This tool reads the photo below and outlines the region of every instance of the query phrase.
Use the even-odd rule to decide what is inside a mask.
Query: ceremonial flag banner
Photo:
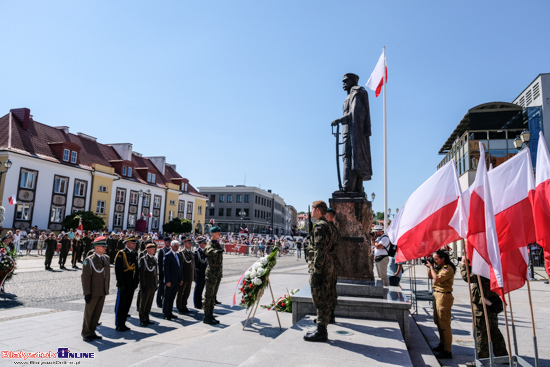
[[[381,89],[384,84],[384,75],[387,83],[387,68],[385,56],[385,51],[383,51],[376,65],[374,70],[371,75],[366,84],[367,87],[375,92],[376,97],[380,96]]]
[[[13,205],[17,204],[17,203],[16,199],[14,195],[13,195],[9,197],[8,202],[9,200],[9,205]]]
[[[523,287],[527,278],[527,267],[528,263],[527,244],[535,242],[535,232],[533,215],[530,197],[534,195],[535,188],[532,165],[529,150],[524,148],[520,153],[496,168],[488,172],[488,178],[491,190],[496,229],[499,246],[504,285],[503,294]]]
[[[479,162],[476,174],[475,180],[470,191],[470,201],[468,221],[467,244],[467,249],[468,257],[472,262],[472,273],[484,276],[486,276],[488,267],[491,284],[491,289],[500,294],[503,299],[503,280],[498,239],[496,229],[492,199],[485,160],[485,154],[483,144],[479,142],[480,155]],[[473,249],[476,250],[484,261],[479,261],[473,254]]]
[[[387,231],[389,238],[397,247],[396,261],[400,262],[418,258],[429,255],[441,247],[454,241],[461,239],[456,227],[450,224],[453,217],[461,219],[457,222],[466,221],[461,195],[455,161],[451,160],[431,177],[414,192],[396,216]]]
[[[533,199],[533,208],[536,236],[536,242],[545,249],[546,252],[550,251],[550,157],[546,143],[542,132],[540,132],[538,143],[537,156],[536,187]]]
[[[150,218],[152,217],[152,213],[150,211],[148,214],[149,219]]]
[[[80,217],[79,221],[78,230],[77,228],[76,234],[80,235],[81,237],[83,234],[83,227],[82,220]]]

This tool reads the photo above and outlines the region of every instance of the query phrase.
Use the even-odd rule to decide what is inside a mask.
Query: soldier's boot
[[[207,311],[204,316],[203,323],[212,325],[216,324],[216,322],[213,318],[213,316],[211,312]]]
[[[324,342],[328,340],[328,335],[327,328],[325,325],[321,325],[317,324],[317,330],[314,332],[310,334],[309,333],[307,334],[303,337],[305,341],[316,342]]]
[[[332,311],[331,316],[329,323],[331,324],[335,324],[335,316],[334,311]]]

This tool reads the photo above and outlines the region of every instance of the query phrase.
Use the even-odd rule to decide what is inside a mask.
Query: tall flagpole
[[[387,76],[386,69],[385,46],[383,46],[384,63],[383,80],[384,80],[383,85],[383,111],[384,129],[383,127],[384,133],[384,230],[386,230],[388,225],[388,199],[387,176],[387,133],[386,110],[386,74]]]

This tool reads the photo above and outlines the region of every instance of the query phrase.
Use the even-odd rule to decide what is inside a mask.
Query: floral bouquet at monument
[[[275,302],[271,302],[271,304],[267,305],[261,305],[262,308],[265,308],[270,310],[274,309],[279,312],[288,312],[288,313],[292,312],[292,296],[297,293],[300,289],[292,289],[289,293],[281,297]],[[288,288],[287,291],[288,293]]]
[[[259,295],[261,295],[263,290],[267,284],[267,279],[271,271],[276,264],[276,257],[278,252],[278,248],[274,248],[270,255],[261,258],[252,265],[243,275],[238,283],[237,288],[240,286],[239,293],[243,294],[240,306],[247,309],[253,305],[257,300]],[[235,295],[234,297],[234,303],[235,301]]]
[[[15,269],[16,263],[15,258],[16,260],[17,253],[15,249],[12,250],[7,246],[1,243],[0,244],[0,288],[3,284],[3,283],[11,278]]]

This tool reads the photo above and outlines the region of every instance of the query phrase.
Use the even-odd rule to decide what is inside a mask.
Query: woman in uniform
[[[428,261],[426,265],[428,268],[429,278],[433,279],[434,313],[434,322],[438,328],[440,339],[439,345],[433,349],[437,358],[444,359],[448,359],[452,358],[451,348],[452,342],[451,317],[451,310],[454,300],[452,293],[454,278],[456,267],[451,261],[448,253],[441,249],[433,254],[433,262]]]

